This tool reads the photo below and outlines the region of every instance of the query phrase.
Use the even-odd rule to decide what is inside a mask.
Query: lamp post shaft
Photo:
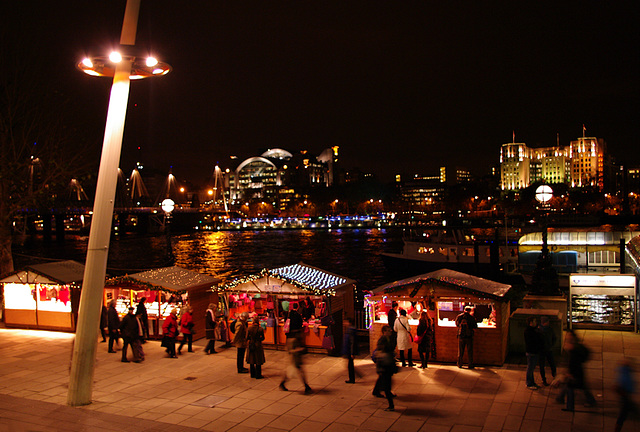
[[[71,367],[67,403],[72,406],[91,404],[92,389],[100,316],[108,255],[118,171],[129,92],[131,65],[131,60],[124,60],[116,66],[110,97],[94,205],[94,211],[89,238],[78,317]],[[134,45],[140,0],[128,0],[125,13],[121,38],[121,44]]]

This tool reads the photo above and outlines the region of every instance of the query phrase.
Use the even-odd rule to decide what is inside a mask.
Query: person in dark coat
[[[551,371],[552,377],[556,377],[556,366],[553,351],[556,341],[556,335],[553,329],[549,324],[549,318],[543,315],[540,319],[539,331],[540,331],[543,343],[542,350],[540,354],[540,360],[539,365],[542,381],[545,386],[549,385],[546,378],[545,367],[545,361],[548,362]]]
[[[127,358],[127,348],[131,345],[134,357],[134,361],[139,362],[140,360],[137,356],[133,344],[142,337],[142,330],[140,327],[140,323],[134,313],[134,308],[129,306],[128,314],[124,316],[120,324],[119,329],[123,340],[122,357],[121,362],[130,362]]]
[[[135,314],[139,319],[143,326],[143,337],[140,341],[145,344],[145,340],[149,338],[149,327],[148,314],[145,305],[146,297],[142,297],[139,302]]]
[[[573,330],[567,330],[565,338],[565,350],[568,355],[568,379],[561,392],[556,399],[557,402],[563,403],[566,395],[566,407],[563,411],[574,411],[575,399],[575,389],[582,389],[585,395],[587,401],[584,406],[591,407],[597,403],[586,383],[583,363],[587,361],[589,355],[589,351],[578,339]]]
[[[248,324],[247,326],[248,312],[242,312],[235,326],[235,330],[233,342],[237,349],[237,373],[247,373],[250,371],[244,367],[244,356],[246,351],[247,343],[247,336]]]
[[[162,327],[163,331],[163,343],[166,347],[166,351],[169,355],[169,358],[177,358],[176,352],[175,348],[176,338],[178,334],[177,311],[176,309],[172,309],[170,314],[165,320]]]
[[[388,322],[391,332],[391,338],[393,345],[394,351],[397,345],[397,334],[394,329],[395,323],[398,316],[398,310],[399,306],[396,301],[392,301],[392,307],[387,314]]]
[[[218,353],[215,349],[215,337],[216,339],[215,329],[217,324],[215,314],[216,306],[214,303],[210,303],[207,310],[205,314],[205,335],[208,342],[204,350],[206,355]]]
[[[309,320],[315,313],[315,306],[312,300],[308,295],[302,302],[302,308],[301,313],[304,320]]]
[[[477,322],[472,314],[472,306],[465,306],[464,312],[458,315],[455,321],[457,329],[458,345],[458,354],[457,367],[462,368],[463,359],[465,348],[468,356],[468,369],[474,369],[473,356],[473,351],[474,331],[477,327]]]
[[[392,393],[392,376],[397,372],[397,367],[394,354],[395,350],[392,338],[391,328],[388,326],[383,326],[382,331],[382,336],[378,339],[375,354],[376,370],[378,374],[378,378],[374,387],[373,395],[377,397],[383,397],[381,393],[383,390],[389,406],[384,411],[394,411],[394,403],[393,399],[396,395]]]
[[[534,317],[528,317],[527,322],[527,327],[524,332],[525,349],[527,362],[526,377],[526,382],[527,388],[534,390],[538,389],[534,379],[534,373],[536,365],[538,365],[543,345],[542,336],[537,327],[537,319]]]
[[[192,310],[190,306],[186,306],[185,310],[180,319],[180,330],[183,334],[183,338],[179,346],[178,350],[178,354],[180,354],[183,347],[186,343],[188,347],[188,352],[193,352],[192,346],[194,329],[194,323],[192,314]]]
[[[247,333],[247,342],[246,361],[250,367],[250,374],[252,378],[261,379],[263,378],[261,371],[261,365],[265,363],[265,355],[262,342],[265,338],[263,329],[260,325],[259,319],[257,316],[253,318],[252,323],[248,328]]]
[[[107,323],[109,332],[108,353],[115,353],[114,342],[117,346],[119,328],[120,324],[120,320],[117,312],[115,308],[116,300],[111,300],[109,303]]]
[[[342,354],[347,359],[348,379],[344,382],[349,383],[355,383],[355,372],[354,359],[358,352],[357,330],[355,326],[352,318],[346,318],[343,323],[344,331]]]
[[[420,315],[419,324],[416,331],[417,336],[420,338],[418,345],[418,351],[421,361],[421,368],[425,369],[430,356],[433,333],[433,323],[426,310],[423,310]]]
[[[303,318],[299,310],[299,306],[297,302],[292,304],[292,309],[289,314],[288,318],[290,323],[289,332],[293,333],[299,330],[302,330],[303,324]]]
[[[104,305],[102,305],[101,315],[100,322],[100,329],[103,343],[107,341],[106,337],[108,330],[108,308]]]

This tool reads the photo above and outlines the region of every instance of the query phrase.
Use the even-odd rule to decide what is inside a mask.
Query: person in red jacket
[[[187,342],[188,346],[188,352],[193,352],[192,348],[193,332],[194,323],[192,315],[192,309],[190,306],[186,306],[184,311],[180,320],[180,330],[183,334],[183,338],[179,346],[178,350],[178,354],[180,354],[183,347]]]
[[[166,347],[166,351],[169,355],[170,358],[177,358],[175,348],[176,338],[178,334],[177,311],[175,308],[170,313],[170,314],[165,320],[162,327],[163,331],[163,344],[162,346]]]

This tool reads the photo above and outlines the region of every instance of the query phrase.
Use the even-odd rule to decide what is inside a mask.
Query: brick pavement
[[[278,387],[286,359],[285,352],[268,350],[263,372],[267,379],[257,380],[235,373],[235,349],[231,348],[209,356],[203,354],[203,341],[197,341],[194,353],[185,353],[178,359],[167,359],[158,341],[145,344],[146,360],[140,364],[120,362],[120,354],[108,354],[106,344],[100,344],[97,356],[92,405],[74,408],[66,405],[73,334],[52,332],[0,329],[0,431],[215,431],[403,431],[466,431],[613,431],[618,402],[612,388],[616,363],[623,355],[640,359],[640,334],[583,329],[577,333],[593,351],[587,366],[588,380],[598,402],[595,408],[581,408],[575,413],[563,412],[554,399],[555,391],[549,388],[532,391],[525,387],[523,358],[517,356],[501,367],[479,367],[472,371],[445,364],[431,364],[427,370],[404,368],[394,377],[394,392],[398,395],[395,412],[385,412],[386,400],[372,397],[371,392],[376,376],[372,362],[364,356],[355,362],[361,375],[355,385],[346,384],[345,360],[318,354],[307,354],[305,367],[314,395],[304,396],[301,382],[294,379],[287,384],[291,391],[283,392]],[[636,416],[626,422],[624,431],[640,430],[640,420]],[[577,408],[584,401],[578,397]]]

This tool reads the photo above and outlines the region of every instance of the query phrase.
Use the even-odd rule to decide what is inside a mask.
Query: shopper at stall
[[[355,383],[355,373],[354,358],[359,352],[357,337],[357,331],[352,318],[346,318],[343,322],[344,333],[342,354],[347,360],[348,380],[344,381],[347,383]]]
[[[462,369],[464,352],[466,348],[468,359],[468,369],[474,369],[473,358],[473,347],[474,331],[477,327],[477,322],[471,313],[473,308],[470,306],[465,306],[464,312],[458,315],[455,321],[457,329],[458,345],[458,355],[457,366]]]
[[[165,320],[162,327],[163,331],[163,337],[162,346],[166,348],[166,352],[169,354],[169,358],[177,358],[175,347],[176,339],[178,332],[177,311],[176,309],[172,309],[169,315]]]
[[[210,303],[205,313],[205,336],[208,342],[204,350],[206,355],[218,353],[215,349],[216,329],[217,324],[215,314],[216,306],[214,303]]]
[[[310,296],[307,296],[302,302],[301,313],[304,320],[309,320],[314,314],[315,316],[315,307],[313,302]]]
[[[252,321],[252,324],[248,327],[247,336],[247,346],[246,361],[250,367],[250,375],[252,378],[261,379],[263,378],[261,371],[261,365],[265,363],[265,356],[262,342],[265,338],[263,328],[261,327],[259,318],[255,316]]]
[[[387,315],[388,319],[388,324],[391,330],[391,338],[393,345],[394,351],[397,344],[397,334],[394,329],[396,318],[397,320],[399,304],[395,301],[392,301],[392,306]]]
[[[427,364],[430,356],[433,333],[433,323],[426,310],[423,310],[420,315],[418,327],[416,333],[418,348],[418,352],[421,360],[421,364],[420,368],[424,369],[427,368]]]
[[[548,316],[542,315],[540,320],[539,330],[542,338],[542,349],[540,355],[539,365],[542,381],[545,386],[549,385],[549,384],[546,378],[545,365],[545,361],[548,362],[551,371],[552,377],[556,377],[556,366],[553,351],[556,341],[556,336],[554,330],[550,325]]]
[[[412,359],[412,340],[411,329],[406,310],[402,309],[400,311],[400,316],[395,321],[394,327],[397,337],[397,346],[402,367],[405,367],[407,364],[405,360],[405,350],[408,354],[408,359],[407,357],[409,368],[414,366]]]
[[[389,411],[394,411],[394,403],[393,399],[396,395],[392,393],[392,377],[397,371],[397,367],[394,354],[395,350],[393,344],[391,327],[387,325],[382,327],[382,335],[377,342],[374,361],[375,361],[378,378],[373,390],[374,397],[383,397],[381,393],[383,390],[389,406],[384,410]]]
[[[574,411],[575,399],[575,389],[582,389],[586,398],[585,406],[590,407],[596,405],[596,400],[588,388],[586,383],[583,363],[587,361],[589,356],[589,351],[578,339],[573,330],[567,330],[564,349],[568,356],[568,367],[567,380],[561,392],[556,399],[557,402],[564,403],[566,394],[566,407],[563,411]]]
[[[135,313],[141,322],[143,326],[143,330],[144,336],[141,341],[143,344],[149,337],[149,325],[148,314],[145,305],[146,297],[142,297],[139,302]]]
[[[248,313],[243,311],[240,316],[236,323],[234,331],[234,336],[233,343],[237,349],[237,373],[247,373],[250,371],[244,367],[244,358],[246,350],[247,344],[247,331],[248,327],[247,325]]]
[[[290,332],[286,340],[286,347],[289,358],[289,367],[284,369],[283,378],[279,386],[282,391],[288,391],[286,384],[288,377],[288,370],[291,370],[292,374],[297,374],[300,378],[304,385],[305,389],[304,393],[309,394],[313,393],[312,388],[308,385],[303,368],[303,356],[306,352],[306,348],[304,345],[303,339],[304,335],[302,330],[295,330],[297,331]]]
[[[180,354],[183,347],[186,343],[188,348],[188,352],[193,352],[192,346],[194,329],[194,323],[192,313],[192,308],[189,306],[185,306],[184,311],[180,319],[180,330],[183,336],[183,338],[178,348],[178,354]]]
[[[129,306],[128,314],[123,317],[119,327],[120,333],[123,339],[122,357],[121,362],[129,362],[127,355],[128,346],[131,346],[131,348],[135,362],[140,362],[139,351],[134,348],[134,344],[142,338],[142,332],[139,326],[139,322],[134,313],[134,308]]]
[[[112,300],[109,302],[108,317],[108,329],[109,333],[108,352],[111,353],[116,353],[114,346],[114,342],[117,346],[119,336],[118,335],[120,323],[120,319],[117,312],[115,308],[116,300]]]
[[[299,310],[299,305],[296,301],[296,303],[292,303],[292,309],[289,314],[288,318],[289,320],[289,332],[294,332],[298,330],[302,330],[303,324],[303,318]]]
[[[102,339],[101,343],[107,342],[106,336],[108,332],[108,310],[106,306],[102,304],[100,323],[100,328]]]
[[[526,384],[528,389],[533,390],[539,389],[534,380],[534,373],[536,365],[538,365],[543,344],[542,336],[537,326],[537,319],[534,317],[528,317],[527,322],[527,327],[524,332],[525,349],[527,362],[526,377]]]

